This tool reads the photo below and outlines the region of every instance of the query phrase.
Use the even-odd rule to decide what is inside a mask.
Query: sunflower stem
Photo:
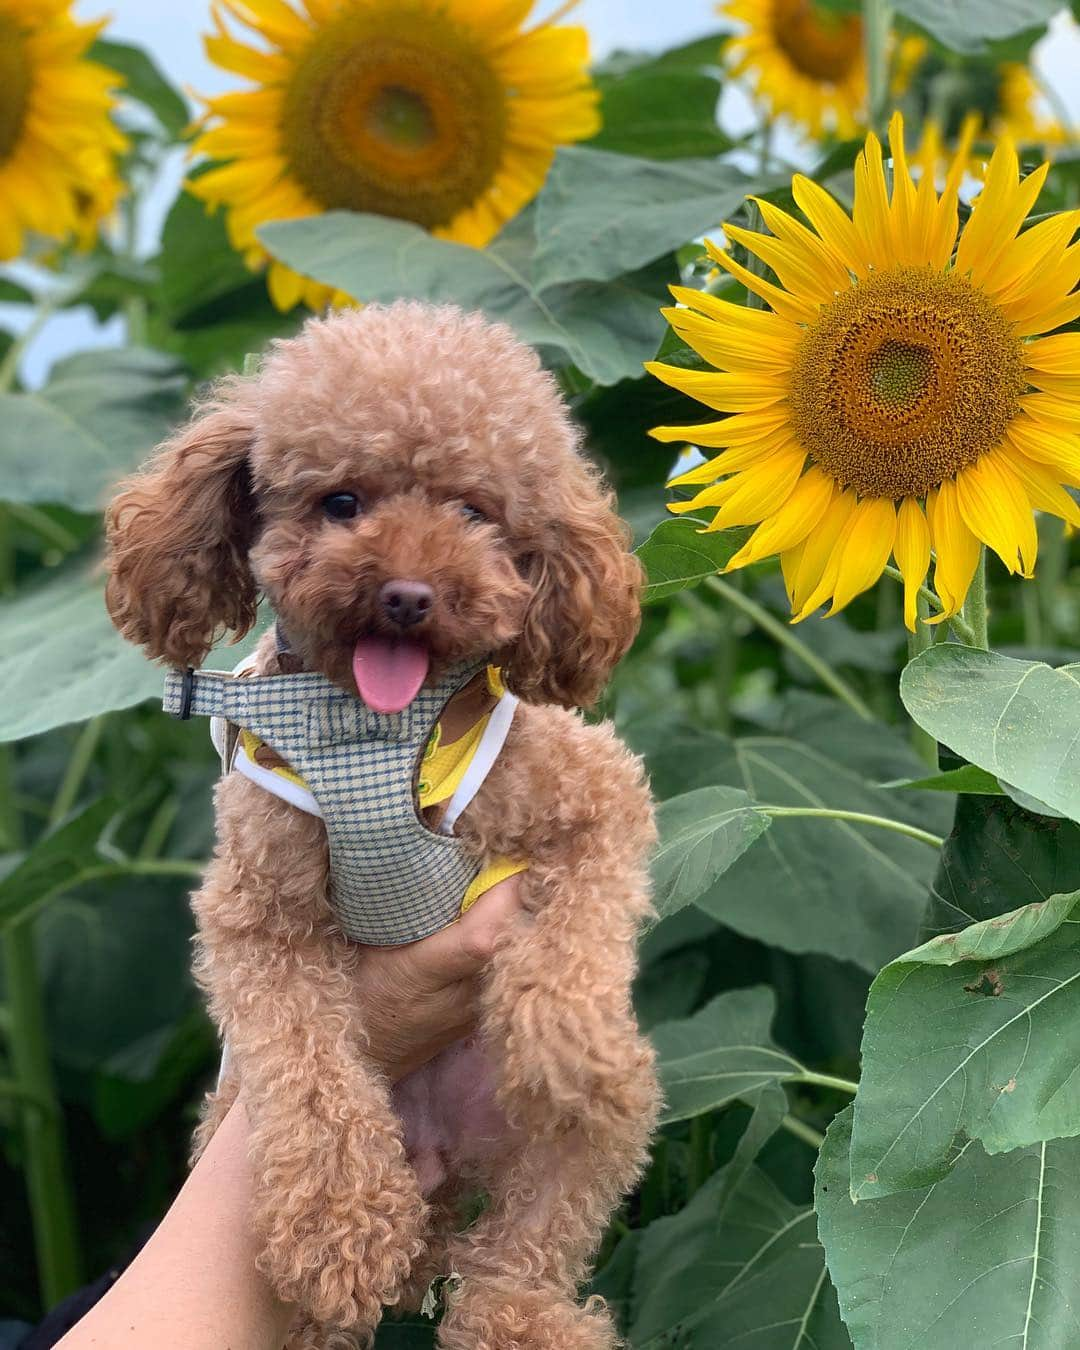
[[[754,809],[761,814],[774,818],[790,817],[834,820],[873,827],[904,835],[937,850],[944,846],[944,838],[905,822],[871,814],[831,808],[810,808],[755,804]]]
[[[889,70],[890,40],[893,12],[888,0],[863,0],[863,29],[868,81],[868,119],[871,129],[878,130],[883,128],[886,118],[889,89]]]
[[[747,615],[759,627],[789,651],[819,678],[821,682],[862,719],[871,722],[876,720],[872,711],[857,692],[830,666],[795,635],[790,628],[756,602],[725,580],[717,576],[705,578],[705,586]]]
[[[782,1128],[814,1149],[820,1149],[824,1142],[824,1135],[789,1112],[781,1122]]]
[[[747,229],[757,233],[764,233],[764,219],[756,202],[748,200],[746,205],[747,219]],[[768,270],[767,265],[752,252],[747,251],[745,266],[750,273],[765,280]],[[765,309],[766,305],[764,299],[748,289],[746,297],[746,306],[757,309]]]
[[[927,597],[921,589],[916,598],[916,616],[915,631],[908,634],[908,649],[909,661],[933,645],[934,637],[933,631],[926,621],[929,616],[929,603]],[[939,754],[937,740],[917,724],[912,721],[911,730],[911,741],[914,751],[935,774],[939,769]]]
[[[12,343],[0,364],[0,394],[8,393],[15,384],[23,356],[28,348],[37,338],[49,320],[67,297],[67,292],[59,291],[40,298],[30,322],[25,329]]]
[[[963,607],[964,619],[970,631],[971,640],[965,644],[985,650],[988,650],[988,626],[985,547],[981,547],[976,570]]]

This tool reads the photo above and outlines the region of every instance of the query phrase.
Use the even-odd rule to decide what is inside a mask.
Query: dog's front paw
[[[598,1299],[583,1309],[556,1288],[524,1289],[516,1282],[466,1280],[448,1300],[449,1306],[438,1331],[439,1350],[614,1350],[621,1344],[607,1310]]]

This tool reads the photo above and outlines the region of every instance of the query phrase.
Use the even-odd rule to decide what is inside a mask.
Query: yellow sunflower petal
[[[790,583],[789,590],[793,614],[797,616],[793,621],[798,621],[809,613],[808,603],[818,590],[855,505],[855,494],[846,490],[832,499],[815,529],[806,540]],[[827,583],[813,608],[822,603],[826,594],[831,594],[831,583]]]
[[[979,541],[964,522],[958,505],[955,483],[946,479],[928,499],[928,510],[935,557],[934,588],[943,606],[942,613],[929,619],[929,623],[938,623],[958,613],[962,607],[978,565],[981,549]]]
[[[829,616],[838,612],[879,579],[893,549],[896,527],[896,509],[891,499],[867,498],[857,503],[845,531],[842,546],[838,553],[836,574]]]
[[[904,623],[910,631],[915,631],[917,616],[917,596],[929,569],[931,552],[929,527],[918,501],[909,497],[901,502],[898,511],[893,553],[904,580]]]
[[[1037,553],[1037,534],[1032,510],[1021,482],[1010,470],[1004,457],[990,453],[959,473],[955,479],[957,503],[964,522],[974,535],[996,552],[1010,573],[1018,571],[1025,577],[1032,576]]]
[[[833,480],[812,467],[800,478],[787,499],[777,511],[763,520],[747,542],[731,559],[724,570],[731,571],[772,556],[788,552],[803,542],[819,523],[837,491]]]
[[[1011,447],[1005,447],[1002,452],[1007,456],[1010,467],[1022,483],[1030,503],[1035,509],[1053,514],[1064,520],[1074,528],[1080,529],[1080,506],[1061,484],[1057,475],[1044,464],[1034,461]]]
[[[693,370],[666,365],[658,362],[646,362],[644,368],[666,384],[719,411],[738,412],[759,410],[782,400],[786,393],[784,385],[766,375],[732,374]]]

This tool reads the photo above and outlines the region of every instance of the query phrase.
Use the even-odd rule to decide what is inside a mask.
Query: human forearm
[[[228,1113],[162,1223],[129,1268],[108,1293],[59,1344],[60,1350],[141,1350],[157,1344],[179,1350],[281,1350],[294,1310],[278,1300],[254,1267],[260,1244],[250,1225],[252,1181],[247,1152],[248,1124],[241,1100]]]

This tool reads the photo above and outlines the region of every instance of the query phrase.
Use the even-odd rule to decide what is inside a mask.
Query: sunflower
[[[749,75],[755,96],[767,106],[771,117],[785,116],[802,125],[815,138],[827,129],[842,138],[852,138],[865,123],[868,92],[863,23],[859,14],[842,12],[813,0],[731,0],[717,8],[720,15],[744,24],[747,31],[727,42],[726,49],[733,76]],[[894,48],[893,93],[902,92],[926,47],[924,40],[905,36]]]
[[[555,25],[564,9],[528,30],[522,29],[533,0],[303,0],[303,10],[280,0],[223,0],[214,6],[216,33],[205,41],[209,57],[220,66],[254,81],[257,87],[207,100],[210,123],[193,148],[221,163],[188,185],[208,206],[225,205],[230,241],[254,269],[267,263],[255,231],[262,222],[303,217],[341,208],[410,220],[447,239],[481,247],[538,192],[559,144],[591,136],[598,128],[598,96],[587,75],[588,43],[584,28]],[[316,308],[330,293],[272,261],[267,276],[272,300],[283,311],[303,299]],[[264,40],[268,50],[258,50],[228,33],[223,19],[226,12]]]
[[[1018,233],[1046,180],[1046,163],[1021,181],[1015,147],[1005,140],[994,151],[980,196],[957,242],[957,190],[967,161],[964,148],[955,156],[940,197],[929,174],[914,183],[905,157],[902,118],[895,114],[890,129],[893,187],[887,190],[881,143],[870,134],[856,164],[854,210],[850,217],[821,186],[798,174],[791,183],[795,201],[812,228],[767,202],[757,203],[771,235],[728,226],[725,233],[771,268],[779,284],[762,278],[713,245],[710,256],[771,308],[754,310],[696,290],[674,288],[681,307],[664,311],[673,328],[714,370],[693,370],[649,363],[658,378],[728,416],[699,426],[655,428],[653,437],[722,449],[719,456],[672,481],[701,488],[691,500],[671,503],[673,512],[716,510],[708,529],[757,525],[730,569],[779,554],[796,622],[830,600],[833,614],[877,580],[892,555],[904,579],[906,625],[916,624],[916,598],[934,556],[934,585],[945,619],[960,611],[985,543],[1011,572],[1031,577],[1038,549],[1033,507],[1080,525],[1080,510],[1062,485],[1080,486],[1080,333],[1044,335],[1080,317],[1079,211],[1061,212]]]
[[[127,144],[109,117],[115,102],[110,90],[123,83],[118,75],[84,56],[103,23],[77,24],[69,14],[70,0],[0,0],[0,261],[20,255],[27,232],[58,242],[92,243],[102,218],[110,213],[123,187],[116,168],[116,156]]]

